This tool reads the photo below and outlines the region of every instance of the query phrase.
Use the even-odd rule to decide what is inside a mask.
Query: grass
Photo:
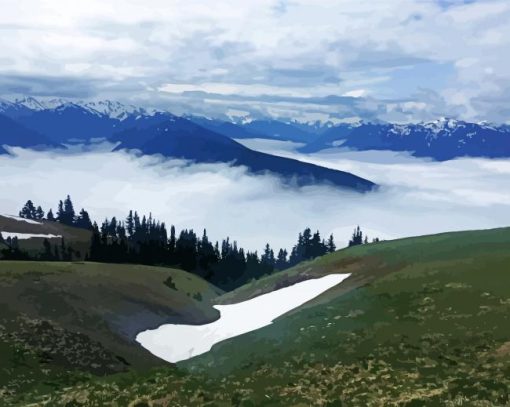
[[[269,276],[220,297],[223,302],[238,301],[310,277],[316,277],[329,273],[352,273],[350,278],[299,309],[277,319],[272,325],[218,344],[209,352],[175,366],[159,367],[149,371],[134,369],[59,387],[46,395],[29,393],[24,400],[52,405],[183,406],[454,406],[510,406],[510,228],[486,231],[453,233],[387,242],[342,250],[276,275]]]
[[[52,382],[57,389],[63,383],[73,383],[86,377],[108,375],[133,369],[140,370],[165,364],[140,347],[134,340],[138,332],[167,322],[192,323],[198,324],[212,321],[218,317],[218,312],[211,307],[211,302],[221,291],[199,278],[180,270],[146,266],[87,263],[23,262],[1,261],[0,266],[0,353],[2,357],[2,369],[0,373],[0,393],[15,395],[30,391],[42,393],[47,390],[47,386],[42,384]],[[165,281],[173,281],[174,288],[167,287]]]

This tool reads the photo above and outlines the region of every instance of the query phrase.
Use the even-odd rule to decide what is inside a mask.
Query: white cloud
[[[108,216],[124,217],[130,208],[152,214],[168,224],[174,223],[178,229],[191,227],[200,232],[204,226],[214,240],[229,236],[237,240],[244,247],[261,250],[268,240],[274,247],[291,247],[298,233],[308,226],[319,230],[325,235],[334,232],[339,246],[345,245],[357,223],[372,236],[391,238],[455,230],[497,227],[507,225],[510,208],[509,187],[510,161],[458,160],[441,163],[423,161],[407,156],[384,152],[337,153],[327,152],[314,156],[306,156],[295,153],[292,143],[270,143],[264,140],[264,144],[253,144],[259,148],[352,172],[378,182],[383,186],[380,192],[363,195],[348,193],[331,188],[318,186],[295,189],[284,187],[272,176],[249,176],[241,169],[218,164],[188,165],[181,161],[163,161],[156,157],[137,158],[126,154],[93,151],[85,154],[55,155],[16,149],[17,157],[0,156],[0,191],[0,213],[16,213],[28,198],[47,210],[69,193],[78,208],[85,207],[98,222]]]
[[[510,3],[505,0],[488,0],[445,6],[439,1],[403,0],[376,1],[362,0],[297,0],[283,4],[278,0],[246,0],[241,3],[230,0],[209,1],[159,0],[91,0],[79,5],[63,0],[10,2],[3,0],[0,22],[0,76],[17,78],[14,84],[4,79],[0,92],[12,93],[20,89],[18,76],[23,76],[29,90],[31,78],[61,77],[98,80],[91,85],[94,94],[113,98],[179,102],[170,95],[191,90],[223,95],[232,93],[244,96],[264,95],[313,97],[329,95],[371,96],[375,100],[385,100],[390,93],[393,99],[422,103],[420,88],[429,88],[447,103],[428,106],[431,116],[436,110],[473,119],[505,120],[510,107],[508,87],[510,76]],[[426,62],[430,68],[404,78],[399,69],[416,67]],[[200,94],[186,99],[184,105],[191,109],[202,102]],[[307,110],[295,100],[295,110]],[[463,93],[465,97],[451,97]]]
[[[357,90],[352,90],[347,92],[343,94],[343,96],[350,97],[355,97],[357,98],[362,97],[367,95],[367,91],[364,89],[355,89]]]

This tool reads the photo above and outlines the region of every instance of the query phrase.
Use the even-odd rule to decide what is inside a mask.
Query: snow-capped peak
[[[159,112],[154,109],[146,109],[132,105],[128,105],[115,101],[106,100],[92,101],[78,101],[59,98],[47,99],[37,99],[33,97],[16,98],[12,101],[0,100],[0,110],[13,109],[18,109],[22,108],[34,111],[51,110],[59,111],[69,108],[81,108],[93,114],[100,116],[105,116],[122,121],[132,115],[139,116],[152,116]]]
[[[149,110],[131,105],[126,105],[119,102],[107,100],[100,100],[102,101],[88,102],[82,103],[82,106],[90,111],[108,116],[108,117],[120,120],[120,121],[125,120],[128,116],[133,115],[142,116],[153,115],[158,111],[154,110]]]
[[[32,97],[26,97],[18,99],[17,99],[13,102],[18,105],[24,106],[32,110],[45,110],[46,108],[41,102]]]

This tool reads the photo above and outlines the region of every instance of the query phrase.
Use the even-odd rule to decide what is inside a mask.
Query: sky
[[[273,117],[306,121],[384,120],[398,122],[430,120],[445,116],[475,121],[508,122],[510,117],[510,2],[505,0],[245,0],[241,2],[232,0],[91,0],[84,2],[61,0],[0,0],[0,96],[11,98],[18,96],[57,97],[91,100],[112,99],[147,107],[163,108],[178,114],[197,114],[219,117]]]
[[[225,164],[190,164],[177,160],[168,160],[155,156],[134,156],[124,152],[94,149],[88,152],[39,152],[14,148],[12,156],[0,155],[0,213],[15,215],[29,198],[46,210],[52,207],[54,213],[59,200],[70,194],[76,209],[86,208],[94,220],[100,222],[106,217],[124,219],[131,208],[175,225],[177,229],[192,228],[200,234],[205,227],[209,237],[215,241],[228,236],[242,247],[260,252],[268,241],[275,248],[291,248],[305,227],[320,231],[325,239],[333,232],[338,248],[346,246],[354,228],[358,225],[372,238],[389,239],[450,231],[501,227],[508,224],[510,209],[510,160],[461,159],[444,162],[431,162],[395,152],[347,152],[335,150],[306,155],[296,152],[296,144],[263,140],[247,140],[250,147],[354,173],[378,183],[381,187],[378,191],[365,194],[352,193],[336,188],[317,185],[299,188],[284,187],[277,178],[267,175],[251,176],[241,167],[232,167]]]

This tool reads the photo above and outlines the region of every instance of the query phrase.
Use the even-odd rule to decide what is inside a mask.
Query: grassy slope
[[[104,405],[113,401],[119,405],[126,405],[135,400],[170,406],[211,405],[277,406],[288,405],[319,406],[360,405],[509,405],[510,378],[510,228],[498,230],[455,233],[394,241],[343,250],[297,267],[283,274],[270,276],[222,297],[225,302],[241,300],[303,278],[337,272],[351,272],[350,278],[303,307],[280,318],[268,327],[218,344],[208,353],[179,364],[180,371],[164,368],[148,373],[123,374],[58,391],[51,396],[51,404],[64,405],[72,399],[90,405]]]
[[[45,220],[39,221],[39,224],[34,224],[0,215],[0,232],[9,232],[18,233],[54,235],[59,236],[63,236],[67,246],[70,244],[75,251],[79,251],[81,255],[82,260],[90,246],[91,231],[64,225],[57,222],[53,222]],[[28,239],[19,239],[19,245],[21,249],[32,255],[37,255],[42,251],[44,238],[35,237]],[[50,244],[60,246],[61,242],[61,238],[49,238]]]
[[[256,390],[249,397],[256,403],[275,405],[284,400],[292,406],[297,403],[323,405],[340,400],[348,405],[388,405],[392,403],[441,405],[452,399],[481,399],[497,405],[508,403],[510,383],[510,228],[487,231],[455,233],[394,241],[344,250],[289,270],[286,277],[272,276],[224,296],[227,300],[237,300],[250,295],[254,285],[260,292],[281,285],[287,280],[306,274],[315,276],[333,272],[353,272],[352,277],[301,309],[279,319],[271,326],[217,345],[211,352],[182,364],[193,369],[229,374],[239,382],[248,381],[250,390]],[[244,349],[233,357],[231,349]]]
[[[5,391],[20,393],[38,386],[43,382],[72,380],[72,375],[66,372],[79,372],[103,375],[127,370],[131,368],[140,369],[164,364],[144,350],[134,340],[137,332],[168,322],[193,323],[201,324],[218,318],[218,312],[211,307],[211,300],[222,292],[196,276],[179,270],[145,266],[90,263],[58,263],[1,261],[0,266],[0,350],[2,358],[2,369],[0,373],[0,395],[2,385]],[[171,276],[175,289],[164,283]]]

